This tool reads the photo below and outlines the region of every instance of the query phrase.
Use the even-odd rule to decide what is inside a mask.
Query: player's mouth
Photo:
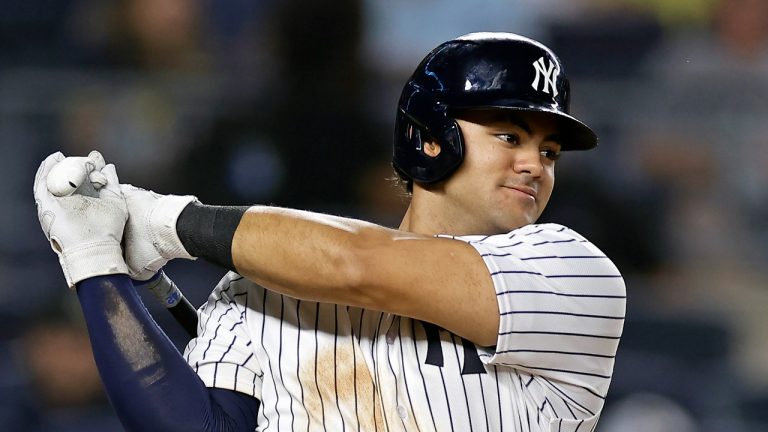
[[[502,187],[516,191],[531,198],[535,200],[537,197],[537,190],[531,187],[523,185],[505,185]]]

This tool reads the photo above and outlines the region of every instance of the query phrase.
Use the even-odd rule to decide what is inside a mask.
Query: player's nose
[[[533,143],[529,143],[519,147],[515,153],[512,163],[515,173],[528,174],[534,177],[540,177],[544,169],[541,158],[539,147]]]

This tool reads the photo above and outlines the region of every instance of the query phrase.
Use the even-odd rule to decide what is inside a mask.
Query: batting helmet
[[[456,109],[504,109],[552,113],[558,121],[559,132],[563,135],[562,150],[587,150],[597,145],[597,137],[590,128],[569,114],[569,84],[560,61],[551,50],[539,42],[512,33],[471,33],[439,45],[424,58],[405,85],[399,101],[395,125],[393,165],[397,172],[406,179],[424,183],[437,182],[449,176],[462,162],[464,155],[464,142],[458,125],[449,112]],[[432,139],[441,145],[441,152],[434,158],[423,153],[423,141]]]

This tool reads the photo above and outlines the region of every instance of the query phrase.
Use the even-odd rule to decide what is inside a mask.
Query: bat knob
[[[88,165],[89,161],[85,158],[66,158],[53,167],[47,176],[46,183],[48,189],[54,196],[63,197],[72,195],[85,181],[88,176]]]

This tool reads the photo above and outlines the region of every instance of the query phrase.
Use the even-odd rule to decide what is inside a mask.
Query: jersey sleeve
[[[500,326],[495,350],[490,350],[482,360],[488,364],[512,367],[526,372],[540,379],[544,385],[559,387],[570,397],[580,399],[578,395],[583,393],[587,400],[598,398],[596,407],[606,395],[612,374],[615,356],[624,323],[626,296],[624,281],[615,265],[595,246],[574,231],[557,224],[528,225],[507,234],[487,237],[456,237],[470,243],[481,255],[491,275],[497,296],[500,314]]]
[[[235,273],[230,272],[219,283],[210,295],[207,301],[198,311],[198,335],[190,341],[185,350],[184,356],[188,363],[196,372],[206,386],[237,391],[261,399],[261,391],[263,372],[252,348],[253,344],[247,330],[246,315],[249,282]]]

